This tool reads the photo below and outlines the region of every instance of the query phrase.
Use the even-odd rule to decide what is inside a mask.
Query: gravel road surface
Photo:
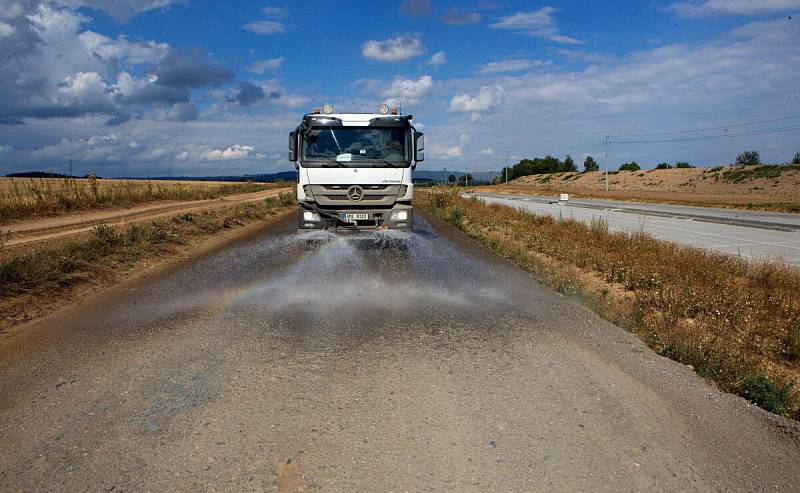
[[[310,247],[293,232],[294,216],[277,227],[157,277],[122,285],[79,305],[0,335],[0,491],[279,490],[379,491],[682,490],[787,490],[800,488],[800,427],[710,387],[684,366],[656,355],[638,340],[470,242],[445,225],[418,216],[409,248],[380,248],[326,235]]]

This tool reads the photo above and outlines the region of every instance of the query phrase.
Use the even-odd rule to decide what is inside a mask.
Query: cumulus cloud
[[[479,113],[489,111],[495,108],[505,98],[506,92],[504,88],[498,85],[491,86],[482,86],[475,97],[468,94],[459,94],[453,97],[449,104],[449,110],[455,112]]]
[[[170,105],[189,102],[192,89],[225,83],[233,77],[232,72],[201,53],[178,53],[167,45],[153,40],[132,41],[123,35],[114,38],[81,28],[89,19],[76,11],[50,3],[14,3],[15,8],[3,11],[3,22],[14,27],[0,45],[0,85],[5,88],[0,93],[0,124],[21,124],[28,118],[44,119],[49,118],[79,117],[91,114],[105,114],[104,124],[119,125],[129,121],[131,112],[127,107],[131,105]],[[139,3],[132,6],[134,12],[148,10],[157,3]],[[131,74],[145,74],[141,77]]]
[[[433,87],[433,78],[429,75],[423,75],[417,80],[402,78],[398,78],[394,79],[387,89],[383,92],[383,96],[387,98],[386,100],[387,104],[394,105],[402,103],[405,104],[415,104],[428,95]]]
[[[489,63],[481,67],[478,72],[482,74],[488,74],[506,72],[516,72],[545,67],[551,65],[551,62],[537,60],[521,59],[504,59],[506,60],[494,61]]]
[[[203,153],[202,159],[212,161],[238,159],[247,158],[254,149],[253,146],[237,144],[224,149],[210,149]]]
[[[157,84],[170,87],[180,87],[193,88],[205,86],[219,86],[233,78],[233,72],[221,64],[210,59],[207,54],[197,51],[186,53],[180,53],[172,49],[169,54],[153,70]]]
[[[238,87],[235,95],[228,99],[229,102],[236,102],[243,106],[249,106],[265,98],[265,93],[262,87],[253,84],[249,82],[242,82]]]
[[[168,121],[183,122],[193,121],[197,119],[198,115],[198,111],[194,104],[188,102],[184,103],[178,103],[174,105],[167,111],[161,111],[161,118]]]
[[[404,0],[398,7],[399,12],[404,15],[411,16],[420,17],[429,15],[432,11],[432,8],[430,0]]]
[[[583,44],[580,40],[560,33],[554,16],[556,9],[548,5],[537,10],[517,12],[513,14],[497,18],[494,22],[490,24],[490,28],[509,30],[530,35],[536,37],[547,39],[556,43],[571,44]]]
[[[669,5],[666,9],[683,16],[693,17],[715,15],[752,15],[776,13],[788,11],[795,11],[800,9],[800,0],[702,0],[700,1],[681,1]]]
[[[362,46],[362,54],[364,57],[379,61],[390,62],[402,61],[422,55],[425,50],[422,42],[418,36],[414,36],[406,35],[379,41],[375,40],[366,41]]]
[[[284,60],[284,57],[278,57],[280,58],[266,59],[257,61],[248,66],[247,69],[249,71],[258,74],[262,74],[266,72],[278,69],[282,64]]]
[[[450,7],[445,11],[441,17],[442,21],[448,24],[455,25],[466,25],[475,23],[481,20],[481,15],[477,13],[463,11],[456,7]]]
[[[473,141],[472,136],[462,133],[457,137],[458,144],[448,145],[442,144],[437,141],[433,141],[428,147],[428,153],[431,158],[439,160],[450,160],[464,156],[464,146],[465,146]]]
[[[431,57],[427,63],[434,67],[438,67],[446,64],[448,60],[447,55],[445,51],[439,51],[434,53]]]
[[[87,52],[100,57],[108,61],[126,62],[132,64],[156,63],[163,59],[169,52],[169,45],[165,43],[158,43],[154,41],[136,42],[131,42],[123,35],[115,39],[90,31],[84,31],[77,36],[84,45]]]

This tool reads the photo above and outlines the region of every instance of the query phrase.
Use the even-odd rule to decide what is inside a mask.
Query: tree
[[[584,171],[586,172],[597,171],[599,170],[599,165],[591,155],[590,155],[588,156],[587,156],[584,162]]]
[[[448,177],[448,182],[451,183],[455,183],[457,179],[455,175],[451,174]]]
[[[754,151],[745,151],[740,154],[736,157],[736,165],[756,165],[761,164],[760,156],[758,152],[753,150]]]
[[[657,165],[655,169],[671,169],[672,167],[672,165],[668,163],[664,162],[662,162]]]
[[[682,169],[687,169],[692,168],[694,167],[687,162],[676,162],[675,164],[675,168]]]
[[[797,152],[794,156],[791,162],[791,164],[800,165],[800,152]]]
[[[619,170],[622,171],[636,171],[640,170],[640,166],[634,161],[620,165]]]
[[[577,171],[577,168],[573,160],[570,155],[567,155],[563,163],[563,171],[568,172],[572,172]]]

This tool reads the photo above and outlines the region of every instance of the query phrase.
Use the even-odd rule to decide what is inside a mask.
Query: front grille
[[[347,194],[347,190],[351,188],[355,184],[327,184],[325,185],[310,185],[314,198],[320,206],[338,207],[347,206],[347,207],[360,205],[374,207],[385,207],[392,206],[396,201],[401,185],[366,184],[357,184],[364,191],[361,201],[352,201]]]

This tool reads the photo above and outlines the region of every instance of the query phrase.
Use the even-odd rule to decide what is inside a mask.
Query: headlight
[[[408,211],[404,210],[398,210],[400,211],[395,211],[391,213],[390,220],[394,222],[398,222],[407,221],[408,219]]]
[[[320,216],[317,212],[311,211],[304,211],[303,214],[303,220],[309,222],[319,222],[320,220]]]

